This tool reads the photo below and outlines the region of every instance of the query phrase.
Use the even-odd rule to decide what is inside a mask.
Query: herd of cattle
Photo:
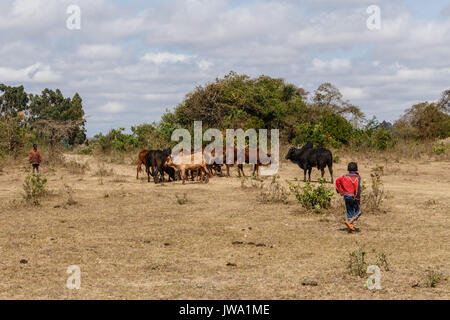
[[[183,184],[190,177],[193,181],[196,177],[198,181],[208,182],[213,175],[222,175],[222,169],[225,164],[226,170],[226,176],[230,178],[230,167],[238,164],[238,174],[245,176],[242,163],[238,163],[238,152],[236,146],[234,149],[234,164],[227,164],[226,157],[227,148],[223,147],[222,159],[215,158],[214,151],[206,154],[204,150],[193,151],[188,155],[183,155],[182,151],[174,158],[171,149],[159,150],[144,150],[139,153],[136,179],[139,179],[139,173],[142,172],[142,165],[145,165],[148,181],[149,183],[152,177],[155,183],[164,182],[166,173],[168,176],[168,182],[182,180]],[[306,181],[306,172],[308,172],[310,181],[312,168],[316,167],[320,170],[323,178],[327,166],[331,176],[331,183],[333,183],[333,157],[330,150],[323,148],[314,148],[312,143],[308,142],[306,145],[299,149],[294,147],[290,149],[285,158],[298,165],[304,172],[304,181]],[[259,150],[257,150],[256,164],[254,164],[253,175],[259,175],[259,167],[263,166],[267,166],[271,164],[271,154],[267,153],[267,159],[260,159]],[[249,164],[250,156],[250,151],[245,148],[245,164]],[[202,161],[194,161],[196,157]]]

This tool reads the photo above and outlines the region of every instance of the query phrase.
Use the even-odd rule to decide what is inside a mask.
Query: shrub
[[[367,268],[367,263],[365,260],[366,251],[362,248],[359,249],[354,251],[350,253],[349,252],[349,257],[347,263],[347,268],[350,274],[355,276],[362,277],[363,277],[366,272]]]
[[[97,146],[97,143],[91,143],[90,145],[82,148],[77,151],[77,154],[84,155],[92,155],[96,146]]]
[[[433,146],[432,148],[433,152],[437,155],[441,155],[446,153],[447,149],[447,147],[445,143],[444,142],[440,142],[440,143]]]
[[[243,176],[245,177],[240,177],[241,183],[241,188],[244,189],[251,188],[258,189],[262,189],[263,187],[263,181],[261,178],[253,176],[251,177]],[[248,182],[248,186],[247,184]]]
[[[337,163],[336,164],[340,163],[340,156],[338,155],[334,155],[333,158],[333,163]]]
[[[112,168],[108,169],[106,167],[103,163],[102,161],[98,166],[98,169],[94,172],[94,176],[96,176],[102,178],[106,176],[112,176],[114,175],[114,171]]]
[[[68,170],[70,174],[77,175],[81,175],[85,174],[85,171],[90,169],[88,163],[85,163],[81,164],[74,160],[70,160],[72,161],[66,162],[64,163],[64,167]]]
[[[391,131],[385,129],[380,127],[381,128],[378,128],[374,136],[374,143],[375,147],[379,150],[385,150],[389,147],[390,147],[394,146],[396,142],[391,132]]]
[[[427,269],[426,275],[425,286],[429,288],[434,288],[440,283],[444,280],[446,280],[446,279],[443,273],[438,270]]]
[[[269,186],[265,187],[263,182],[261,182],[261,190],[259,195],[258,200],[263,203],[286,203],[289,195],[288,191],[283,187],[279,181],[280,177],[279,175],[272,176],[272,180]]]
[[[307,209],[313,209],[317,212],[319,212],[323,209],[329,209],[332,198],[334,194],[332,190],[326,188],[326,179],[321,178],[319,181],[319,186],[315,187],[308,181],[302,188],[299,184],[294,184],[288,181],[288,184],[291,191],[295,196],[297,200],[301,205],[303,207]]]
[[[388,271],[390,270],[390,266],[388,261],[387,256],[384,252],[381,252],[377,254],[377,256],[376,265],[381,269],[385,269],[383,270]]]
[[[367,188],[364,182],[362,186],[361,198],[366,210],[370,212],[375,212],[380,211],[386,195],[383,187],[383,183],[382,179],[384,172],[384,166],[377,166],[371,170],[371,189],[368,193],[366,190]]]
[[[67,195],[67,200],[64,206],[72,206],[78,204],[78,202],[73,199],[73,188],[66,184],[64,184],[64,189]]]
[[[188,201],[188,200],[186,192],[185,194],[184,192],[183,197],[181,197],[177,194],[175,195],[177,202],[179,205],[183,205],[189,202]]]
[[[47,193],[46,187],[47,185],[47,179],[39,174],[29,174],[25,179],[23,186],[25,192],[24,197],[27,203],[34,205],[39,205],[39,199]]]

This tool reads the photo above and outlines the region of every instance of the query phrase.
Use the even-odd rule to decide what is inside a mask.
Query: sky
[[[281,78],[312,93],[321,83],[330,82],[340,89],[345,99],[360,107],[369,118],[375,116],[380,120],[393,121],[416,102],[438,100],[443,91],[450,88],[450,1],[434,0],[341,0],[153,0],[1,0],[0,5],[0,83],[14,86],[23,84],[28,92],[38,94],[45,88],[60,89],[65,96],[72,96],[77,92],[81,95],[86,114],[88,135],[92,136],[100,132],[107,133],[111,128],[124,127],[157,121],[166,109],[172,109],[182,101],[185,95],[197,86],[206,84],[233,71],[254,77],[265,75]],[[80,29],[68,29],[67,22],[73,21],[67,10],[73,4],[80,8]],[[367,20],[372,16],[366,10],[373,5],[379,7],[380,29],[367,28]]]

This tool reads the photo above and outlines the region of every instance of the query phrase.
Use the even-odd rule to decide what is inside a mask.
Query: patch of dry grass
[[[396,173],[385,171],[383,178],[384,186],[395,198],[385,200],[389,206],[388,214],[363,214],[357,224],[362,232],[349,234],[342,222],[344,215],[342,200],[335,196],[332,215],[298,215],[299,206],[292,196],[288,204],[280,203],[265,204],[258,201],[259,188],[242,188],[239,178],[212,178],[209,184],[188,181],[184,186],[179,182],[160,185],[135,180],[135,166],[127,164],[108,164],[107,169],[128,178],[118,184],[106,180],[100,185],[96,176],[64,176],[62,167],[49,172],[44,165],[41,170],[48,179],[48,188],[59,195],[43,199],[40,207],[1,207],[0,242],[0,298],[107,299],[401,299],[450,299],[449,281],[442,281],[433,288],[411,286],[419,278],[423,280],[425,271],[429,266],[445,275],[450,274],[449,264],[450,254],[448,237],[450,197],[450,177],[444,173],[450,170],[449,162],[402,162],[402,171]],[[348,253],[360,247],[374,249],[379,253],[386,253],[390,271],[382,271],[382,291],[370,291],[364,287],[365,275],[361,278],[349,275],[343,260]],[[19,167],[6,168],[0,178],[0,202],[7,203],[20,194],[26,173]],[[70,291],[65,286],[67,278],[66,270],[69,265],[79,265],[82,273],[81,291]],[[283,162],[280,174],[282,182],[303,175],[295,165]],[[370,171],[377,163],[368,160],[359,162],[362,178],[370,178]],[[71,187],[77,205],[55,208],[68,200],[68,194],[62,191],[65,184]],[[342,159],[334,168],[336,176],[344,174],[348,159]],[[189,202],[185,205],[179,205],[174,196],[185,194]],[[95,159],[81,155],[75,160],[95,163]],[[372,255],[370,261],[382,261],[382,257]],[[430,199],[436,200],[437,206],[425,204]],[[314,169],[313,182],[321,174]],[[91,164],[93,173],[99,168]],[[414,172],[417,167],[417,175],[405,172]]]

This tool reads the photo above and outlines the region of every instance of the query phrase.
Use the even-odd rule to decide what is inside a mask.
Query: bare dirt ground
[[[183,186],[180,182],[157,185],[136,179],[135,165],[106,164],[115,173],[101,178],[94,175],[99,161],[89,156],[67,156],[81,163],[88,162],[90,169],[76,175],[65,168],[51,169],[43,166],[42,172],[48,179],[49,194],[38,208],[14,204],[12,200],[21,198],[23,180],[29,170],[26,162],[4,168],[0,176],[0,255],[0,298],[5,299],[450,299],[449,281],[443,281],[435,288],[424,287],[427,269],[438,270],[450,277],[450,162],[420,161],[388,164],[384,178],[386,191],[391,195],[386,202],[387,213],[363,215],[358,223],[361,232],[348,234],[343,223],[344,212],[339,209],[328,215],[303,214],[292,195],[288,204],[263,204],[256,200],[259,190],[243,189],[234,169],[232,178],[212,178],[209,184],[190,182]],[[364,286],[367,276],[360,278],[349,275],[346,266],[349,253],[361,247],[366,248],[369,265],[375,260],[374,251],[387,253],[391,271],[382,271],[381,290],[372,292]],[[66,289],[67,268],[77,264],[81,269],[81,290]],[[293,163],[283,163],[280,172],[282,180],[292,180],[303,175]],[[359,161],[361,175],[369,182],[370,170],[377,162]],[[75,205],[66,205],[68,196],[64,190],[64,184],[72,186]],[[335,166],[335,176],[344,175],[347,158]],[[177,204],[176,194],[182,197],[185,192],[188,200],[184,205]],[[316,281],[318,286],[302,286],[306,282]],[[313,180],[317,180],[319,172],[315,169]]]

